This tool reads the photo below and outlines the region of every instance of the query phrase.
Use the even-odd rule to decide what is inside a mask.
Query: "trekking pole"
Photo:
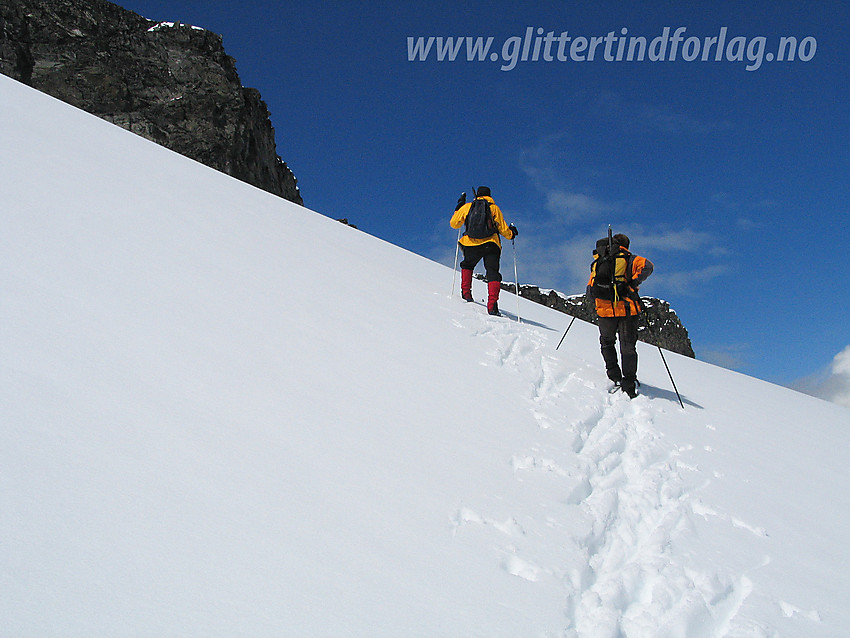
[[[458,229],[455,258],[453,269],[453,279],[451,295],[453,298],[456,279],[460,242],[462,230],[462,224]],[[458,205],[455,209],[455,213],[461,208],[466,199],[466,194],[464,191],[458,201]]]
[[[568,326],[557,345],[555,350],[558,350],[572,326],[574,322],[578,315],[573,315],[571,320]],[[585,293],[585,298],[582,304],[586,303],[586,299],[587,295]]]
[[[658,341],[657,337],[649,321],[645,306],[640,298],[636,295],[639,307],[641,308],[647,328],[655,343],[668,374],[681,407],[684,411],[684,405],[670,370]]]
[[[515,273],[515,286],[517,301],[517,321],[521,323],[520,310],[520,305],[519,300],[520,294],[518,285],[517,264],[517,258],[516,254],[515,241],[513,237],[511,240],[513,248],[514,259]]]
[[[455,259],[453,269],[453,279],[451,295],[453,298],[455,286],[457,270],[459,251],[459,243],[461,236],[461,227],[458,230],[458,235],[456,244],[456,248]]]
[[[574,314],[567,328],[561,338],[556,347],[556,350],[558,350],[563,341],[573,324],[576,318]]]

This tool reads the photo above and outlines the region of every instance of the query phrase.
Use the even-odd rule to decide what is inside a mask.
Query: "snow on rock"
[[[202,31],[206,30],[204,28],[185,24],[165,21],[162,21],[157,23],[153,26],[148,29],[149,32],[153,32],[161,30],[165,28],[186,27],[195,30]]]
[[[194,163],[1,76],[2,99],[0,278],[0,510],[4,527],[0,553],[0,635],[135,636],[560,636],[572,638],[840,637],[850,625],[850,470],[845,457],[850,435],[850,410],[672,353],[667,357],[686,407],[680,408],[656,349],[639,344],[641,397],[608,394],[594,327],[576,324],[558,351],[554,350],[569,317],[521,299],[521,323],[449,297],[451,270]]]

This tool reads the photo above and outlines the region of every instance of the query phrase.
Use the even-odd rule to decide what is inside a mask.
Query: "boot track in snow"
[[[562,583],[567,637],[678,635],[716,635],[696,629],[706,624],[727,627],[752,589],[748,578],[717,565],[686,565],[673,550],[678,537],[689,533],[688,519],[700,505],[698,496],[683,477],[693,470],[677,460],[682,451],[669,445],[657,434],[653,419],[653,400],[643,395],[626,402],[604,392],[608,382],[602,370],[555,357],[546,334],[508,322],[493,322],[476,315],[470,335],[484,340],[486,354],[481,365],[510,368],[527,380],[528,421],[520,426],[538,430],[540,442],[531,449],[517,450],[510,465],[519,484],[547,482],[561,494],[561,511],[541,509],[535,516],[523,518],[464,507],[453,514],[455,533],[467,533],[470,526],[491,530],[501,539],[501,547],[493,556],[508,573],[532,582],[554,578]],[[562,546],[561,557],[526,554],[524,537],[554,536],[552,544]],[[767,635],[750,626],[751,635]],[[584,568],[565,567],[579,563]]]

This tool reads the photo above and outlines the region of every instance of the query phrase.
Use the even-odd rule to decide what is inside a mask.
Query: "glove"
[[[511,239],[515,238],[518,234],[518,231],[516,227],[512,224],[508,227],[510,228],[508,229],[512,231],[512,235]]]
[[[466,202],[466,192],[463,192],[459,198],[458,197],[457,205],[455,209],[456,212],[461,206],[463,206]]]

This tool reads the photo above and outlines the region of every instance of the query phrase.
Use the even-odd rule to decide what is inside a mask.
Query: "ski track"
[[[508,463],[517,481],[550,481],[562,507],[556,512],[542,505],[540,515],[522,522],[511,516],[501,520],[462,507],[453,517],[455,534],[470,523],[497,531],[504,541],[494,557],[505,572],[533,583],[555,577],[564,588],[564,638],[603,638],[680,636],[714,638],[739,635],[760,638],[775,635],[766,628],[743,619],[733,622],[753,586],[748,578],[717,565],[683,564],[672,549],[678,535],[690,533],[692,517],[710,517],[762,538],[766,531],[719,512],[699,500],[698,469],[677,459],[692,447],[675,448],[663,440],[653,422],[653,400],[643,395],[631,401],[619,393],[610,395],[603,368],[556,356],[547,334],[507,319],[474,314],[472,337],[485,340],[483,365],[508,368],[528,380],[529,425],[541,438],[530,450],[517,450]],[[558,557],[524,555],[522,538],[526,535],[557,535],[555,546],[564,548]],[[817,616],[783,602],[785,615]],[[454,322],[457,327],[470,331],[470,322]]]

